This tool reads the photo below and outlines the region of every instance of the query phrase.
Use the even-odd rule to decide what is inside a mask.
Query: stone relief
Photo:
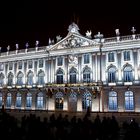
[[[72,54],[73,55],[69,55],[68,60],[70,65],[71,64],[77,65],[78,63],[78,57],[77,56]]]

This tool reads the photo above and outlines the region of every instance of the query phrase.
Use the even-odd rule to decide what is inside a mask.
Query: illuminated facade
[[[38,41],[36,43],[35,48],[29,48],[27,42],[26,49],[22,50],[18,49],[18,44],[16,44],[16,51],[10,51],[10,46],[7,47],[7,52],[0,53],[0,107],[4,106],[5,108],[10,109],[33,110],[42,110],[55,111],[59,110],[66,111],[86,111],[89,106],[92,112],[107,112],[111,111],[120,112],[131,111],[136,112],[140,112],[140,35],[135,34],[135,29],[132,27],[132,35],[126,36],[120,36],[118,28],[116,31],[116,37],[108,38],[103,38],[103,35],[99,33],[92,38],[91,35],[91,31],[87,31],[86,36],[80,35],[78,26],[73,22],[69,27],[67,36],[63,39],[59,36],[56,37],[57,42],[49,40],[49,45],[41,47]]]

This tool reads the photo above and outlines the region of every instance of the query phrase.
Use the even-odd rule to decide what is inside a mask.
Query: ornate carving
[[[77,65],[78,63],[78,57],[77,56],[72,54],[73,55],[69,55],[68,60],[70,65],[71,64]]]

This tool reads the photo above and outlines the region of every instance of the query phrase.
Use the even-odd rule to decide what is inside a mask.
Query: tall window
[[[39,60],[39,68],[42,68],[43,66],[43,59]]]
[[[108,71],[108,81],[109,83],[113,83],[116,82],[116,71],[115,67],[110,67]]]
[[[43,107],[43,93],[39,93],[37,96],[37,107],[38,109],[42,109]]]
[[[57,66],[62,66],[63,64],[63,58],[62,57],[58,57],[57,60]]]
[[[90,54],[84,54],[84,64],[88,64],[90,62],[89,55]]]
[[[27,76],[27,84],[29,85],[33,85],[33,72],[31,71],[30,70]]]
[[[6,107],[9,107],[10,109],[12,100],[11,93],[8,93],[7,96],[6,103]]]
[[[30,61],[28,61],[28,68],[31,69],[33,65],[33,63],[30,59]]]
[[[132,82],[133,78],[132,74],[132,70],[131,66],[127,66],[125,67],[123,73],[124,71],[124,82]]]
[[[63,73],[62,69],[59,69],[57,72],[57,84],[63,84]]]
[[[26,97],[26,106],[27,108],[31,108],[32,106],[32,94],[30,93],[28,93]]]
[[[76,72],[77,72],[75,68],[71,68],[70,73],[70,83],[76,83]]]
[[[0,93],[0,109],[2,106],[2,101],[3,103],[2,99],[3,101],[2,97],[2,93]]]
[[[12,70],[13,68],[13,63],[11,61],[9,64],[9,70]]]
[[[113,91],[109,92],[109,110],[117,110],[117,93]]]
[[[8,76],[8,86],[12,86],[13,84],[13,77],[14,77],[12,73],[10,72]]]
[[[108,62],[114,62],[114,54],[115,53],[112,52],[108,53]]]
[[[2,63],[0,63],[0,71],[3,71],[4,69],[4,64]]]
[[[130,59],[130,51],[124,51],[123,55],[124,53],[124,61],[129,61]]]
[[[21,86],[22,84],[23,86],[23,73],[21,72],[19,72],[17,76],[17,85]]]
[[[18,64],[18,69],[22,69],[22,61],[19,61]]]
[[[90,83],[90,76],[91,78],[90,73],[90,69],[89,68],[85,68],[83,72],[83,82]]]
[[[77,93],[73,91],[70,92],[69,101],[69,105],[68,103],[69,107],[69,111],[77,111]]]
[[[125,109],[128,110],[134,110],[134,99],[133,92],[131,91],[126,91],[125,94]]]
[[[17,108],[21,108],[21,94],[19,93],[17,93],[16,100],[16,106]]]
[[[45,81],[44,83],[44,77],[45,75],[43,71],[40,71],[38,75],[38,85],[44,85]]]
[[[92,96],[90,92],[89,91],[85,91],[87,92],[84,92],[82,99],[82,108],[84,109],[88,109],[89,106],[91,109],[92,105]]]
[[[3,86],[4,84],[4,74],[2,73],[0,73],[0,86]]]
[[[61,92],[57,92],[56,94],[55,103],[55,107],[56,109],[60,109],[63,110],[63,101],[64,103],[63,93]]]

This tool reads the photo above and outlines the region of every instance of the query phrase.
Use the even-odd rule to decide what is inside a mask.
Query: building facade
[[[35,48],[28,48],[28,44],[26,44],[26,48],[21,50],[18,48],[18,44],[16,44],[16,51],[10,51],[10,46],[7,47],[7,52],[0,53],[0,108],[3,104],[6,109],[36,110],[60,111],[77,112],[83,112],[90,108],[92,112],[136,112],[140,112],[140,35],[134,33],[136,29],[132,28],[132,35],[126,36],[120,36],[118,28],[116,31],[116,37],[108,38],[104,38],[100,32],[92,38],[91,35],[91,31],[87,31],[85,36],[80,34],[78,26],[73,22],[69,27],[67,36],[63,39],[59,36],[57,36],[56,42],[49,40],[48,46],[39,46],[38,40],[36,43]]]

